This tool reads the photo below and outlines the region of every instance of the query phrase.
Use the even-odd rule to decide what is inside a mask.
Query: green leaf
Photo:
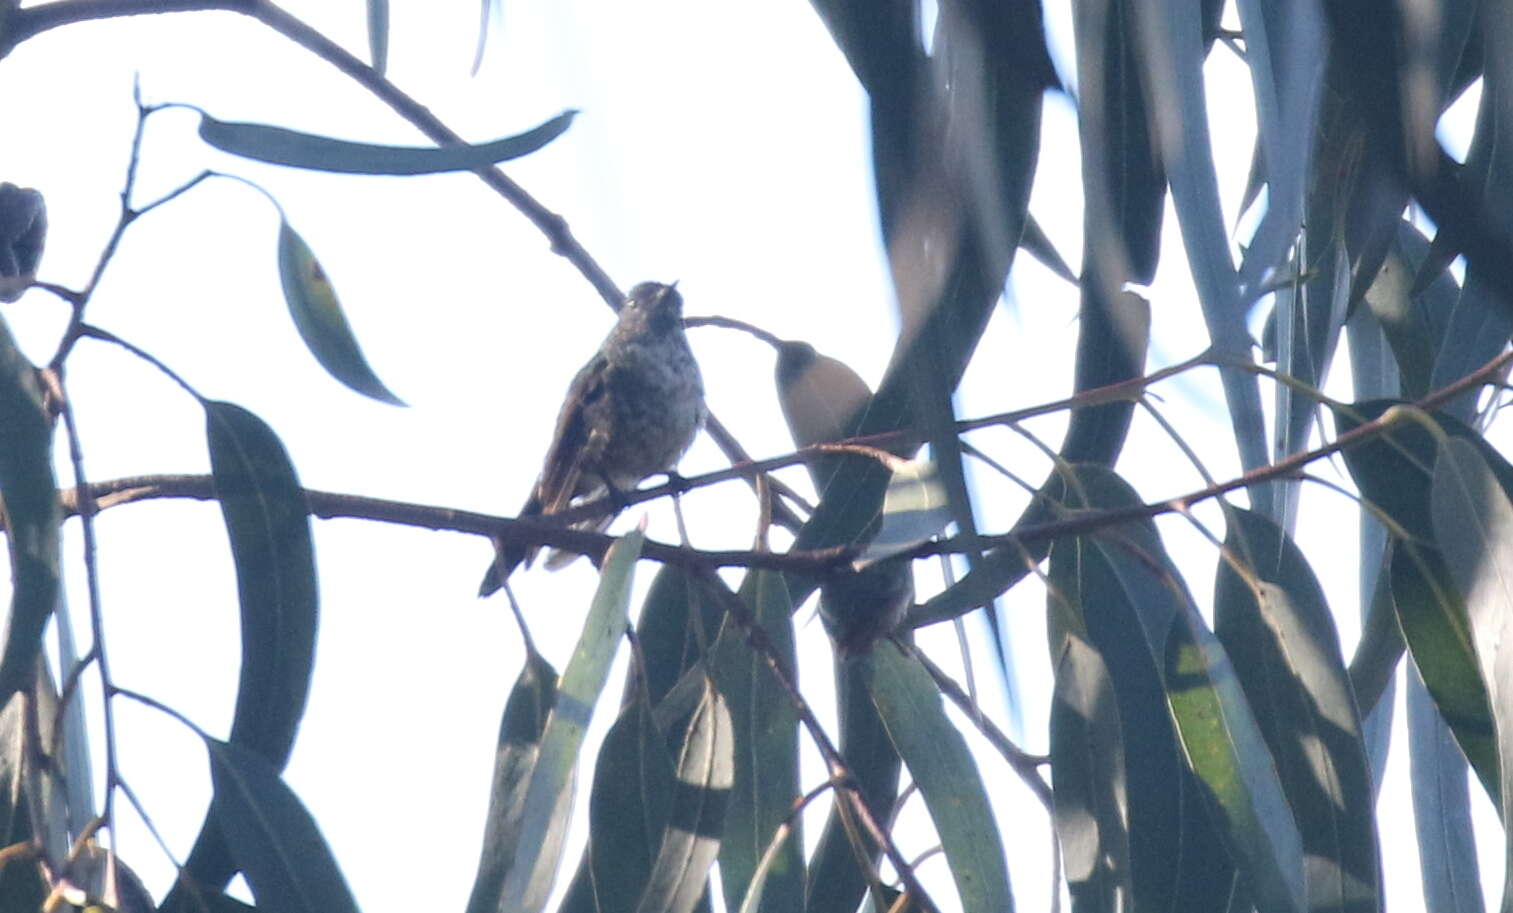
[[[1142,76],[1155,112],[1153,138],[1165,167],[1206,325],[1214,350],[1222,356],[1248,360],[1252,341],[1246,322],[1246,310],[1238,295],[1238,278],[1228,249],[1207,120],[1202,68],[1205,51],[1200,17],[1193,15],[1191,4],[1173,0],[1153,0],[1133,5]],[[1224,368],[1220,374],[1243,467],[1250,470],[1269,464],[1257,377],[1234,368]],[[1273,488],[1264,484],[1251,489],[1252,502],[1269,514]]]
[[[1464,755],[1416,672],[1410,667],[1406,692],[1407,730],[1413,815],[1423,884],[1424,909],[1440,913],[1481,913],[1485,910],[1475,834],[1472,826],[1467,767]]]
[[[636,913],[690,913],[704,896],[709,869],[718,853],[733,774],[734,752],[732,722],[723,699],[711,683],[707,683],[702,699],[688,727],[677,762],[677,790],[669,823]]]
[[[389,0],[367,0],[367,22],[371,61],[373,69],[380,75],[384,75],[387,63],[389,34]]]
[[[4,503],[6,540],[12,577],[9,610],[0,625],[0,704],[34,680],[44,629],[60,596],[59,531],[61,516],[51,454],[52,427],[44,407],[35,369],[18,349],[6,323],[0,319],[0,429],[4,429],[4,446],[0,446],[0,500]]]
[[[1300,837],[1269,751],[1228,659],[1215,637],[1205,628],[1191,606],[1172,625],[1164,662],[1168,698],[1190,766],[1206,789],[1204,793],[1258,906],[1261,911],[1301,911],[1304,907],[1303,857]]]
[[[966,913],[1000,913],[1014,909],[1002,840],[976,763],[961,734],[945,715],[938,690],[922,665],[889,642],[882,642],[874,649],[855,658],[885,729],[925,800]]]
[[[1131,893],[1128,806],[1124,772],[1126,764],[1116,697],[1107,669],[1097,651],[1076,634],[1067,633],[1055,671],[1055,690],[1050,719],[1050,752],[1054,798],[1054,819],[1073,908],[1080,913],[1111,913],[1129,907]]]
[[[199,134],[205,142],[225,152],[267,163],[328,172],[386,175],[412,175],[474,170],[535,152],[565,132],[578,112],[569,110],[524,133],[476,145],[459,144],[440,147],[398,147],[344,141],[263,124],[224,122],[203,114]]]
[[[1081,299],[1074,388],[1079,392],[1141,375],[1149,342],[1150,306],[1142,297],[1126,289],[1126,283],[1149,285],[1154,277],[1164,211],[1166,177],[1151,140],[1146,95],[1134,52],[1129,4],[1108,0],[1088,0],[1073,7],[1079,94],[1078,128],[1083,158],[1084,201]],[[1123,445],[1135,404],[1124,402],[1073,410],[1061,454],[1069,461],[1112,465]],[[1002,561],[1013,561],[1017,556],[1004,555]]]
[[[335,378],[357,392],[391,405],[404,405],[374,374],[359,346],[328,278],[307,243],[284,221],[281,225],[278,247],[278,262],[285,299],[296,327],[307,347],[325,369]]]
[[[0,710],[0,848],[30,841],[36,830],[32,825],[29,803],[28,781],[39,784],[44,779],[28,769],[25,742],[25,706],[28,696],[23,692],[15,692]],[[42,908],[48,893],[39,862],[17,860],[0,868],[0,913],[34,913]],[[66,853],[67,845],[66,825],[60,814],[53,826],[42,830],[54,832],[62,839],[49,841],[47,856],[53,857],[57,843]]]
[[[305,708],[313,666],[318,617],[318,590],[307,502],[289,457],[277,435],[254,414],[229,402],[203,401],[213,481],[227,530],[237,577],[241,625],[240,679],[229,741],[264,758],[277,772],[286,763]],[[202,886],[224,887],[236,870],[212,811],[203,825],[184,868]],[[194,900],[178,888],[164,901],[164,910],[187,910]]]
[[[1431,506],[1434,530],[1452,580],[1464,596],[1471,640],[1488,690],[1495,730],[1500,776],[1500,811],[1504,822],[1513,821],[1513,504],[1496,474],[1475,445],[1464,439],[1450,438],[1441,442],[1432,485]],[[1506,830],[1504,841],[1505,857],[1504,908],[1513,903],[1513,830]]]
[[[765,871],[762,885],[752,884],[761,860],[777,829],[787,821],[794,801],[800,795],[798,725],[796,710],[766,664],[742,635],[722,637],[710,668],[729,714],[736,746],[731,794],[725,810],[725,826],[719,849],[721,881],[728,910],[738,910],[749,890],[761,891],[761,910],[789,913],[802,909],[804,887],[803,842],[798,820],[792,823],[796,839],[788,840]],[[746,602],[786,669],[798,669],[792,617],[795,608],[782,574],[758,570],[747,576],[738,597]]]
[[[626,629],[631,580],[645,535],[634,531],[610,547],[601,572],[600,580],[575,651],[562,675],[555,700],[540,740],[539,754],[520,802],[520,836],[508,866],[498,910],[519,913],[541,910],[546,903],[562,847],[548,838],[559,826],[564,793],[570,790],[586,729],[599,696],[605,684],[618,642]]]
[[[1372,784],[1358,714],[1330,611],[1318,582],[1300,550],[1271,521],[1250,511],[1231,509],[1225,550],[1242,569],[1221,561],[1215,596],[1215,633],[1232,660],[1247,699],[1252,707],[1296,821],[1308,863],[1307,893],[1309,910],[1343,910],[1381,909],[1381,868],[1375,833]]]
[[[1390,560],[1391,591],[1399,625],[1422,680],[1452,734],[1496,805],[1500,792],[1496,734],[1487,687],[1476,658],[1464,599],[1437,549],[1401,541],[1395,547]]]
[[[1138,910],[1216,909],[1228,902],[1236,868],[1205,796],[1206,790],[1185,761],[1167,695],[1163,671],[1166,641],[1185,589],[1169,566],[1152,522],[1143,519],[1102,529],[1099,535],[1055,540],[1050,550],[1050,594],[1051,632],[1066,631],[1085,638],[1099,653],[1109,673],[1117,703],[1125,755],[1133,906]],[[1140,503],[1138,495],[1118,476],[1097,465],[1081,464],[1068,468],[1060,494],[1067,510],[1121,508]],[[1118,542],[1139,549],[1139,556],[1128,560],[1108,544]]]
[[[869,806],[875,809],[891,808],[897,795],[902,763],[869,695],[863,665],[836,656],[834,672],[839,726],[839,749]],[[827,913],[838,910],[855,910],[868,886],[857,856],[869,860],[867,869],[876,867],[880,852],[869,844],[862,849],[853,845],[846,818],[838,805],[833,805],[809,864],[805,910],[811,913]]]
[[[205,737],[209,756],[216,814],[239,870],[243,871],[255,899],[262,908],[287,913],[354,913],[358,909],[332,854],[312,817],[264,757],[241,746]]]
[[[215,492],[223,514],[236,570],[241,618],[242,664],[230,741],[260,754],[278,769],[286,762],[306,703],[313,666],[318,616],[318,593],[308,503],[288,455],[277,435],[256,415],[231,403],[205,400],[206,428]]]
[[[714,643],[720,631],[723,614],[713,601],[703,597],[684,569],[674,564],[664,564],[659,569],[644,600],[636,627],[646,676],[646,688],[653,706],[659,705],[674,686],[704,655],[704,651]]]
[[[673,803],[678,787],[677,775],[662,732],[654,725],[652,709],[643,698],[628,704],[608,732],[596,762],[590,802],[589,858],[597,913],[632,913],[644,889],[668,827]]]
[[[492,913],[498,909],[509,863],[513,860],[522,836],[524,798],[540,757],[541,742],[547,719],[555,701],[558,677],[554,668],[534,650],[530,650],[508,698],[501,718],[488,811],[478,867],[467,908],[468,913]],[[567,813],[570,807],[571,790],[563,790],[564,803],[556,810],[563,825],[546,840],[560,840],[565,831]]]

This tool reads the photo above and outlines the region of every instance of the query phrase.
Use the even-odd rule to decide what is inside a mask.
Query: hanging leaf
[[[687,729],[677,763],[677,789],[669,823],[636,913],[690,913],[703,897],[708,874],[718,852],[733,775],[734,749],[732,722],[724,701],[716,689],[707,684],[701,701]]]
[[[239,869],[244,872],[257,904],[263,909],[291,913],[356,913],[358,908],[327,844],[312,817],[266,759],[251,750],[206,737],[217,816]]]
[[[548,716],[556,697],[557,673],[545,659],[531,648],[507,700],[501,719],[489,803],[479,863],[467,908],[468,913],[496,913],[510,862],[514,859],[524,828],[523,811],[524,797],[539,762],[541,741]],[[559,840],[564,837],[572,790],[566,789],[554,813],[561,826],[547,834],[546,841]]]
[[[260,756],[278,772],[287,762],[306,703],[313,667],[318,617],[318,591],[307,500],[285,449],[275,433],[254,414],[232,403],[203,401],[212,472],[237,574],[241,650],[238,692],[229,741]],[[220,889],[238,871],[212,810],[207,814],[184,868],[197,884]],[[195,904],[190,893],[176,887],[162,905],[164,910],[188,910]]]
[[[329,279],[307,243],[284,221],[280,228],[278,259],[284,295],[295,325],[307,347],[329,374],[355,391],[391,405],[404,405],[375,375],[362,352],[346,318]]]
[[[0,320],[0,428],[4,428],[4,445],[0,447],[0,497],[5,509],[6,546],[9,552],[12,586],[8,612],[0,623],[0,703],[33,682],[44,630],[59,596],[59,530],[61,519],[51,453],[52,430],[34,368],[17,347],[7,324]]]
[[[856,658],[873,701],[893,743],[925,800],[966,913],[997,913],[1014,909],[1002,840],[978,767],[962,736],[945,715],[939,692],[923,666],[886,641],[875,649]]]
[[[555,700],[541,736],[538,757],[519,801],[520,835],[507,869],[497,909],[526,913],[544,908],[560,857],[561,845],[550,837],[561,824],[559,811],[563,806],[563,795],[571,789],[581,747],[593,710],[606,681],[615,650],[626,627],[631,580],[645,535],[634,531],[610,547],[575,651],[560,679]]]

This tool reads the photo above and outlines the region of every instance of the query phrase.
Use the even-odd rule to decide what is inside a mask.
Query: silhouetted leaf
[[[0,447],[0,501],[4,501],[6,541],[12,577],[9,609],[0,626],[0,704],[33,681],[44,629],[59,597],[59,527],[62,520],[52,466],[51,442],[52,430],[34,368],[17,347],[7,324],[0,320],[0,428],[4,428],[4,445]]]
[[[855,658],[889,736],[925,800],[965,911],[972,913],[1000,913],[1014,909],[1002,840],[976,764],[961,734],[946,717],[939,693],[922,664],[886,642]]]
[[[732,723],[724,701],[716,689],[708,686],[689,726],[676,764],[678,785],[667,830],[657,854],[644,894],[635,908],[636,913],[689,913],[702,899],[710,867],[718,853],[733,773],[733,742]]]
[[[412,175],[472,170],[533,153],[564,133],[578,112],[569,110],[524,133],[480,144],[436,147],[397,147],[345,141],[262,124],[225,122],[201,113],[200,136],[205,142],[225,152],[272,164],[331,172],[394,175]]]
[[[839,726],[838,747],[869,806],[878,809],[890,807],[896,798],[902,762],[866,689],[864,665],[837,657],[834,670]],[[829,913],[836,910],[855,910],[868,886],[857,857],[859,853],[869,860],[869,869],[877,864],[878,850],[869,846],[862,850],[852,845],[844,815],[833,805],[814,852],[810,858],[804,910],[810,913]]]
[[[217,817],[238,868],[244,872],[256,902],[264,909],[290,913],[356,913],[357,907],[332,854],[309,813],[279,777],[278,772],[262,755],[237,745],[206,737]]]
[[[1433,527],[1451,579],[1464,598],[1470,638],[1489,694],[1499,765],[1500,810],[1503,821],[1513,821],[1513,504],[1503,483],[1477,447],[1468,440],[1451,437],[1441,441],[1435,467],[1431,499]],[[1504,905],[1513,904],[1513,831],[1504,835],[1505,866]]]
[[[1373,795],[1359,718],[1328,603],[1302,552],[1269,520],[1249,511],[1231,508],[1225,548],[1242,569],[1221,561],[1215,594],[1215,632],[1229,654],[1272,757],[1301,836],[1307,867],[1308,910],[1368,911],[1381,909],[1381,869],[1373,818]]]
[[[619,641],[625,630],[631,581],[645,535],[634,531],[612,545],[605,558],[600,580],[575,651],[559,681],[556,697],[540,739],[539,752],[520,801],[520,836],[510,859],[497,910],[518,913],[541,910],[546,904],[562,846],[550,837],[559,827],[564,794],[570,791],[582,743],[594,707],[603,688]]]
[[[722,637],[710,668],[730,719],[735,745],[731,793],[724,812],[725,826],[719,848],[721,878],[727,909],[738,910],[776,830],[787,820],[794,801],[800,794],[797,716],[792,703],[767,666],[766,660],[751,648],[744,637]],[[748,573],[739,595],[766,634],[784,668],[798,670],[792,619],[794,608],[783,575],[769,571]],[[794,820],[795,839],[788,840],[764,878],[761,910],[794,913],[802,908],[804,884],[801,827]]]
[[[313,666],[318,616],[318,590],[306,497],[278,435],[254,414],[229,402],[203,401],[213,481],[226,526],[236,571],[241,624],[240,677],[229,742],[262,756],[278,772],[287,761],[306,703]],[[225,886],[236,870],[212,809],[199,833],[184,869],[197,883],[217,890]],[[186,910],[194,900],[177,887],[164,902],[164,910]]]
[[[1078,913],[1106,913],[1128,908],[1130,895],[1130,860],[1128,806],[1124,775],[1125,761],[1117,703],[1108,672],[1096,650],[1078,636],[1068,632],[1055,671],[1055,691],[1050,720],[1050,757],[1055,800],[1054,815],[1073,907]]]
[[[525,796],[540,757],[541,740],[548,716],[555,702],[558,676],[551,664],[531,649],[510,693],[501,718],[492,782],[479,863],[467,908],[468,913],[493,913],[499,909],[505,877],[518,849],[525,823],[523,816]],[[572,789],[564,789],[557,811],[562,823],[555,833],[549,832],[545,840],[560,840],[565,833]]]
[[[1487,689],[1476,658],[1463,595],[1456,588],[1438,550],[1404,541],[1395,546],[1391,560],[1392,595],[1399,625],[1423,682],[1443,718],[1495,804],[1501,791],[1496,736]]]
[[[355,391],[391,405],[404,405],[374,374],[359,346],[326,274],[306,243],[285,221],[281,224],[278,248],[278,260],[284,295],[294,323],[307,347],[328,373]]]
[[[644,700],[633,698],[607,733],[594,768],[590,805],[589,858],[598,913],[632,913],[636,908],[668,828],[674,798],[680,785],[662,733],[653,722],[651,709]]]

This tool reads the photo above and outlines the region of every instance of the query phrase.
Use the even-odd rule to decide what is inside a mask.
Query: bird
[[[574,504],[608,494],[612,499],[633,489],[652,474],[672,474],[708,417],[701,373],[685,334],[682,316],[683,300],[674,283],[643,282],[632,288],[618,313],[617,322],[588,362],[579,370],[568,388],[541,471],[520,513],[519,517],[551,517]],[[539,546],[501,545],[479,588],[480,598],[494,593],[520,564],[531,565]],[[602,532],[613,519],[613,514],[572,524],[572,528]],[[556,569],[573,561],[577,554],[553,550],[544,562],[547,569]]]

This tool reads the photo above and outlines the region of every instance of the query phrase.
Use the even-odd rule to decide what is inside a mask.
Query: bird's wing
[[[609,362],[603,355],[597,355],[578,372],[571,384],[558,418],[552,442],[547,454],[535,491],[544,515],[551,515],[565,509],[576,494],[585,466],[594,461],[604,445],[593,432],[590,414],[602,408],[609,372]]]

